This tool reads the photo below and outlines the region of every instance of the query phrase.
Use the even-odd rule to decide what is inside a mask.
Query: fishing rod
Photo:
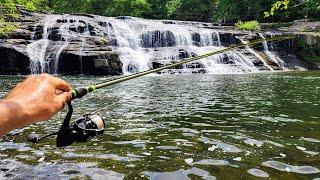
[[[99,115],[92,113],[83,115],[83,117],[79,118],[70,126],[70,122],[73,112],[73,108],[71,102],[73,100],[81,98],[86,95],[98,89],[104,88],[110,86],[133,79],[174,67],[195,61],[225,52],[248,46],[255,46],[264,42],[276,42],[294,38],[290,36],[282,36],[280,37],[256,40],[248,43],[243,43],[238,45],[234,45],[218,50],[207,53],[199,56],[187,58],[183,59],[179,62],[163,66],[162,67],[133,74],[129,75],[105,82],[96,85],[92,85],[87,87],[81,87],[71,90],[72,100],[67,103],[68,107],[68,112],[59,131],[58,132],[54,132],[48,135],[41,137],[37,134],[31,134],[27,137],[29,142],[37,143],[43,139],[53,135],[57,135],[56,142],[57,147],[63,147],[68,146],[76,142],[86,142],[88,139],[103,135],[106,124],[103,118]]]
[[[76,88],[71,91],[72,95],[72,100],[81,98],[89,93],[90,93],[98,89],[104,88],[110,86],[123,82],[140,77],[150,74],[155,73],[181,65],[196,61],[202,59],[215,55],[232,50],[248,46],[255,46],[264,42],[277,42],[289,39],[293,39],[295,37],[289,36],[280,36],[282,37],[269,38],[257,40],[253,41],[249,43],[245,43],[237,45],[233,45],[222,49],[206,53],[199,56],[182,59],[182,60],[176,63],[171,64],[163,66],[158,68],[140,72],[135,74],[129,75],[105,82],[96,85],[92,85],[87,87],[82,87]]]

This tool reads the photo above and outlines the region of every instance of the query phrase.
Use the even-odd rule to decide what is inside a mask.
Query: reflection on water
[[[102,108],[99,113],[107,119],[108,127],[103,138],[65,148],[55,148],[55,138],[48,139],[38,144],[31,144],[25,141],[29,133],[34,132],[45,134],[58,129],[66,112],[60,113],[48,122],[42,123],[11,132],[0,144],[0,176],[11,178],[27,178],[31,179],[35,177],[46,178],[79,178],[88,177],[94,179],[101,177],[109,177],[115,179],[132,179],[136,178],[165,179],[218,179],[267,177],[285,179],[308,179],[319,178],[320,160],[320,114],[319,110],[320,88],[320,73],[311,72],[301,73],[292,72],[283,74],[218,75],[169,75],[144,77],[101,90],[82,99],[74,102],[75,117]],[[71,77],[63,77],[75,86],[86,85],[107,80],[107,77]],[[1,84],[0,89],[2,98],[22,77],[1,77]]]

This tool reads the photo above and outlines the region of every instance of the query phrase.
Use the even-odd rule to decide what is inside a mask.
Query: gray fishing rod
[[[76,88],[71,91],[72,95],[72,100],[81,98],[89,93],[94,91],[98,89],[104,88],[110,86],[123,82],[140,77],[150,74],[160,72],[160,71],[175,67],[181,65],[195,61],[215,55],[228,51],[233,50],[247,46],[255,46],[260,44],[266,41],[267,42],[277,42],[285,40],[295,38],[291,36],[281,36],[279,37],[262,39],[253,41],[249,43],[246,43],[237,45],[233,45],[229,47],[222,49],[206,53],[199,56],[182,59],[182,60],[176,63],[171,64],[163,66],[162,67],[150,70],[144,71],[112,80],[98,84],[89,86],[87,87],[82,87]]]

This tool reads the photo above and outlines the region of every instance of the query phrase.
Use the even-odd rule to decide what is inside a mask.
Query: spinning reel
[[[106,125],[104,120],[100,115],[94,114],[86,114],[82,116],[84,117],[79,118],[71,125],[70,126],[70,122],[73,112],[73,108],[70,101],[69,101],[68,106],[68,112],[59,131],[47,135],[43,137],[41,137],[37,134],[30,134],[28,137],[28,141],[31,142],[36,143],[47,137],[55,135],[57,135],[56,142],[57,147],[65,147],[70,145],[74,143],[75,142],[87,142],[88,140],[97,136],[102,136]]]

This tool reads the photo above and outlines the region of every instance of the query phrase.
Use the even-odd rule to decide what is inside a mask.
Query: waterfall
[[[70,38],[69,35],[68,31],[70,27],[71,22],[70,17],[69,15],[65,15],[64,18],[65,19],[67,19],[67,22],[59,28],[59,33],[61,36],[61,40],[65,42],[61,45],[61,46],[56,53],[55,57],[54,68],[54,73],[57,74],[58,74],[58,69],[60,56],[62,51],[68,46]]]
[[[50,43],[49,36],[51,34],[52,28],[60,17],[59,15],[49,15],[51,16],[46,16],[44,20],[43,21],[44,25],[43,26],[43,30],[42,39],[37,41],[35,41],[27,46],[27,52],[30,59],[30,69],[32,74],[41,73],[48,71],[51,68],[49,63],[51,62],[46,59],[47,49]]]
[[[78,34],[73,34],[69,32],[69,30],[71,23],[70,15],[47,15],[43,21],[43,30],[42,39],[36,40],[32,43],[27,46],[27,52],[30,59],[30,69],[32,74],[45,73],[57,74],[58,72],[59,61],[61,53],[68,45],[71,37],[75,38]],[[58,28],[58,34],[53,35],[53,28],[58,24],[58,20],[66,20],[66,22]],[[60,41],[51,41],[58,37],[50,37],[51,36],[60,35]],[[34,34],[31,35],[34,37]]]
[[[216,32],[217,41],[219,48],[221,45],[221,41],[220,37],[219,32]]]
[[[84,51],[86,51],[86,38],[90,36],[90,32],[88,23],[86,21],[85,24],[85,29],[83,33],[84,35],[85,36],[81,38],[81,45],[79,49],[80,59],[80,73],[83,74],[83,59]],[[80,33],[78,29],[77,28],[77,32]],[[79,23],[79,20],[76,21]]]
[[[253,49],[249,46],[247,46],[245,47],[247,51],[259,59],[263,64],[269,71],[274,71],[271,66],[268,65],[264,58]],[[237,37],[242,43],[243,44],[247,44],[247,42],[243,39],[239,37]],[[264,46],[267,46],[267,44],[265,40],[263,43]]]
[[[123,72],[127,74],[150,69],[153,63],[168,64],[183,58],[189,57],[190,55],[197,56],[205,53],[223,48],[219,32],[213,29],[199,28],[188,25],[174,24],[175,23],[166,24],[159,20],[148,20],[137,18],[120,19],[114,18],[102,18],[106,25],[105,28],[105,33],[110,42],[113,42],[112,46],[119,55],[121,60],[123,63]],[[223,56],[219,55],[207,58],[208,59],[196,61],[196,64],[191,64],[183,66],[181,70],[177,70],[177,72],[196,72],[194,71],[213,73],[232,73],[257,72],[257,69],[247,56],[232,52],[226,52]]]
[[[265,53],[271,61],[275,63],[284,70],[290,70],[286,67],[286,63],[274,52],[269,50],[268,41],[267,43],[266,39],[262,33],[259,33],[259,36],[264,40],[263,43],[264,51]],[[274,35],[270,34],[272,38],[272,36]]]
[[[131,17],[113,17],[91,16],[61,15],[46,15],[42,22],[43,26],[43,30],[42,39],[33,41],[26,49],[30,58],[30,68],[32,73],[58,73],[59,65],[63,53],[67,51],[76,55],[80,63],[80,73],[83,73],[82,69],[88,67],[83,67],[83,56],[88,57],[88,53],[94,53],[93,59],[100,58],[98,49],[102,45],[97,46],[95,43],[99,38],[103,37],[108,40],[108,45],[113,51],[117,53],[123,65],[121,70],[125,74],[129,74],[144,71],[164,65],[179,61],[184,58],[198,56],[205,53],[215,51],[220,49],[226,47],[227,41],[234,43],[233,37],[224,35],[228,32],[219,29],[207,28],[204,23],[155,20],[149,20]],[[194,62],[166,71],[169,73],[210,73],[215,74],[246,73],[264,71],[274,71],[274,66],[278,66],[286,70],[286,63],[274,52],[269,50],[268,44],[265,40],[263,52],[256,51],[248,46],[240,49],[223,53]],[[240,41],[245,42],[244,37],[239,37]],[[260,38],[264,38],[263,34],[259,34]],[[104,59],[105,56],[100,57]]]

